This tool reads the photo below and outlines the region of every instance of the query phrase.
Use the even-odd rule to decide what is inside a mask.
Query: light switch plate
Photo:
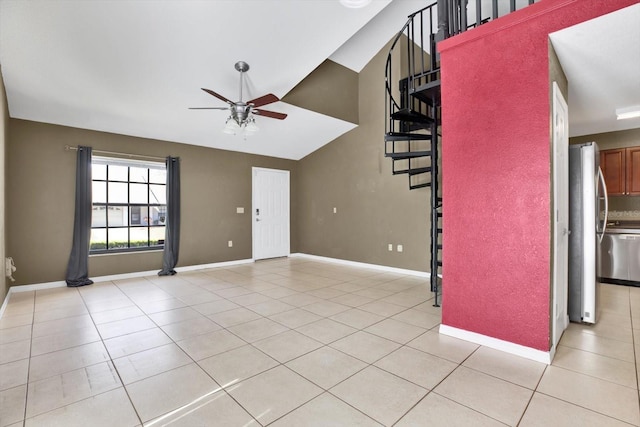
[[[403,252],[403,245],[397,245],[397,252]]]
[[[244,207],[237,207],[236,210],[238,214],[243,214],[244,212]]]
[[[231,240],[228,241],[228,246],[229,248],[233,247],[233,241]]]

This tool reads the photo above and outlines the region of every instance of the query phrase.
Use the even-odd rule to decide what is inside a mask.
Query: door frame
[[[273,173],[284,173],[287,178],[287,190],[288,220],[286,224],[287,226],[287,248],[286,253],[278,256],[290,256],[291,240],[291,190],[290,171],[286,170],[260,167],[252,167],[251,173],[252,179],[252,201],[251,210],[252,232],[252,259],[255,260],[270,258],[256,258],[256,238],[257,240],[256,227],[257,218],[256,211],[257,200],[256,179],[256,172],[261,171]]]
[[[568,149],[568,105],[558,85],[554,80],[552,91],[552,157],[553,161],[552,174],[553,199],[552,220],[553,229],[552,244],[553,251],[551,310],[551,342],[550,355],[552,360],[563,332],[569,324],[568,311],[568,253],[559,253],[558,248],[559,239],[567,239],[566,247],[568,250],[568,216],[569,204]],[[565,112],[563,116],[564,128],[563,136],[559,141],[556,135],[556,115],[560,109]],[[559,283],[558,277],[559,271],[559,264],[564,264],[564,271],[567,272],[567,277]],[[559,148],[564,151],[564,164],[560,165],[556,154]],[[567,223],[563,225],[559,223],[560,209],[564,210],[563,215],[567,219]],[[563,193],[566,197],[559,199]],[[560,324],[556,323],[560,317]],[[564,187],[564,193],[562,190],[560,186]],[[557,146],[562,143],[562,147]]]

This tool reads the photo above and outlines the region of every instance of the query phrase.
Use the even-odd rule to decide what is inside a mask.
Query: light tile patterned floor
[[[0,323],[0,427],[9,426],[293,426],[589,426],[640,426],[638,379],[640,344],[640,288],[601,285],[600,320],[596,326],[571,324],[564,334],[552,367],[438,334],[441,310],[433,307],[426,279],[298,258],[288,258],[181,274],[171,277],[149,277],[101,283],[77,289],[63,288],[13,293]]]

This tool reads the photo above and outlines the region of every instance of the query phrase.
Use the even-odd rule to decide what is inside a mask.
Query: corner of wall
[[[326,60],[321,64],[287,94],[283,97],[282,101],[299,107],[353,123],[359,124],[358,99],[358,73],[330,60]]]
[[[0,209],[0,262],[4,263],[6,255],[5,222],[5,212],[6,208],[5,193],[5,179],[6,147],[8,136],[9,117],[7,99],[2,73],[2,67],[0,63],[0,201],[2,201],[2,206]],[[8,292],[6,278],[4,274],[0,274],[0,300],[4,300]]]
[[[552,298],[550,291],[551,261],[550,234],[551,191],[550,172],[549,34],[625,7],[632,0],[613,0],[606,2],[595,0],[550,0],[539,2],[440,43],[442,75],[442,123],[444,142],[442,160],[443,186],[446,190],[443,216],[446,220],[443,260],[447,288],[443,295],[442,325],[506,341],[545,352],[549,350],[550,315]]]
[[[298,168],[297,206],[299,242],[298,251],[310,255],[425,272],[429,270],[430,256],[428,249],[429,211],[429,188],[410,192],[406,176],[392,175],[391,160],[384,155],[385,109],[384,87],[385,81],[385,66],[391,41],[380,50],[358,74],[358,100],[359,126],[300,160]],[[404,248],[402,252],[388,249],[390,243],[393,249],[400,245]]]

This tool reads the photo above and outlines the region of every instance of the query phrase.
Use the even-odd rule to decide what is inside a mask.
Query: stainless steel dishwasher
[[[600,276],[604,279],[610,279],[636,282],[640,282],[640,229],[634,229],[610,227],[606,232],[601,243]]]

